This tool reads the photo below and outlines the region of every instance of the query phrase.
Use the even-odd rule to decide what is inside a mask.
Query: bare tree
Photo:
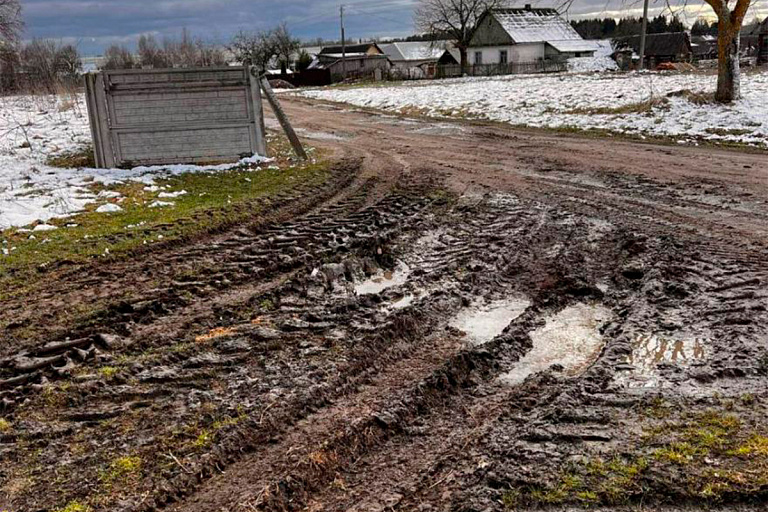
[[[19,0],[0,0],[0,47],[9,44],[13,45],[18,41],[23,25],[21,14],[21,6]]]
[[[133,56],[129,50],[124,46],[112,45],[106,49],[104,56],[105,57],[105,61],[102,67],[109,70],[124,69],[131,69],[135,67],[135,61]]]
[[[300,41],[292,36],[288,30],[286,23],[282,23],[274,30],[272,35],[275,44],[276,56],[280,64],[282,73],[284,74],[288,65],[289,65],[298,52],[301,46]]]
[[[271,62],[277,53],[277,45],[272,31],[263,31],[256,33],[250,33],[242,31],[235,35],[230,44],[229,48],[237,60],[244,63],[249,62],[258,67],[264,70],[268,69]]]
[[[142,68],[152,68],[159,69],[170,66],[165,55],[153,35],[140,35],[138,42],[138,49],[139,63]]]
[[[35,39],[23,47],[20,53],[20,62],[29,86],[37,90],[44,90],[48,92],[55,92],[58,85],[64,84],[68,86],[78,82],[83,66],[76,47],[70,44],[64,45],[48,39]]]
[[[740,73],[739,52],[741,28],[752,0],[705,0],[713,9],[718,18],[718,75],[717,90],[715,96],[716,101],[723,103],[728,103],[740,98]]]
[[[467,51],[477,22],[485,11],[505,4],[505,0],[420,0],[415,12],[415,24],[423,32],[431,34],[435,37],[445,37],[451,40],[460,53],[462,74],[466,71],[468,62]]]

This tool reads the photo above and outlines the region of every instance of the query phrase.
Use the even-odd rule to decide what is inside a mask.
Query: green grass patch
[[[55,509],[51,512],[92,512],[93,509],[89,506],[81,503],[77,501],[70,501],[66,506],[62,508]]]
[[[289,191],[301,184],[320,184],[329,176],[328,165],[323,161],[288,167],[254,170],[245,168],[213,173],[191,173],[156,181],[162,190],[149,191],[142,183],[130,182],[110,188],[126,198],[118,203],[122,211],[114,213],[95,213],[96,208],[108,200],[88,205],[87,211],[65,219],[55,219],[48,222],[59,227],[54,231],[28,232],[14,228],[0,232],[0,244],[9,249],[9,254],[0,258],[0,299],[24,293],[25,286],[32,282],[39,269],[61,262],[81,263],[96,258],[117,258],[148,245],[163,243],[213,231],[231,223],[240,222],[262,212],[256,200]],[[172,198],[159,198],[160,192],[174,192],[187,191],[184,195]],[[172,202],[173,206],[149,207],[156,201]]]
[[[571,504],[584,506],[599,505],[611,506],[676,499],[691,501],[700,500],[715,502],[747,501],[764,497],[768,491],[768,436],[734,411],[734,405],[727,402],[724,407],[695,413],[680,412],[662,400],[654,400],[642,412],[648,422],[637,440],[612,457],[593,456],[580,463],[569,464],[553,480],[545,474],[538,480],[519,485],[502,494],[501,499],[507,509]],[[751,408],[754,400],[747,400],[747,406]]]
[[[106,469],[102,470],[100,474],[100,480],[104,485],[109,487],[116,483],[125,482],[140,475],[142,467],[142,458],[135,456],[125,456],[113,460]]]

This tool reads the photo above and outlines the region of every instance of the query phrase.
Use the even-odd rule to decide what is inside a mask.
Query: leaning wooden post
[[[261,95],[261,91],[259,83],[259,74],[256,67],[249,66],[250,81],[249,79],[255,120],[255,133],[257,153],[262,156],[269,156],[267,153],[267,147],[265,135],[266,131],[263,106]]]
[[[262,75],[260,79],[261,86],[272,108],[274,113],[286,134],[295,152],[300,159],[307,161],[308,157],[300,141],[278,101],[265,75]]]

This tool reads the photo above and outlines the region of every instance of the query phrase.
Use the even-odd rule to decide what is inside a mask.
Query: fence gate
[[[105,168],[180,163],[210,163],[230,161],[255,154],[266,155],[263,112],[258,78],[252,75],[247,67],[104,71],[86,75],[86,90],[87,104],[97,166]]]

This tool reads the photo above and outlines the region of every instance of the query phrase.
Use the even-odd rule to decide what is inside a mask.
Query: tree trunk
[[[740,73],[739,58],[740,30],[736,30],[735,35],[728,30],[720,29],[718,35],[718,80],[715,101],[723,103],[729,103],[740,98]]]
[[[460,56],[460,60],[461,74],[462,76],[466,74],[468,69],[468,53],[467,48],[459,47]]]

